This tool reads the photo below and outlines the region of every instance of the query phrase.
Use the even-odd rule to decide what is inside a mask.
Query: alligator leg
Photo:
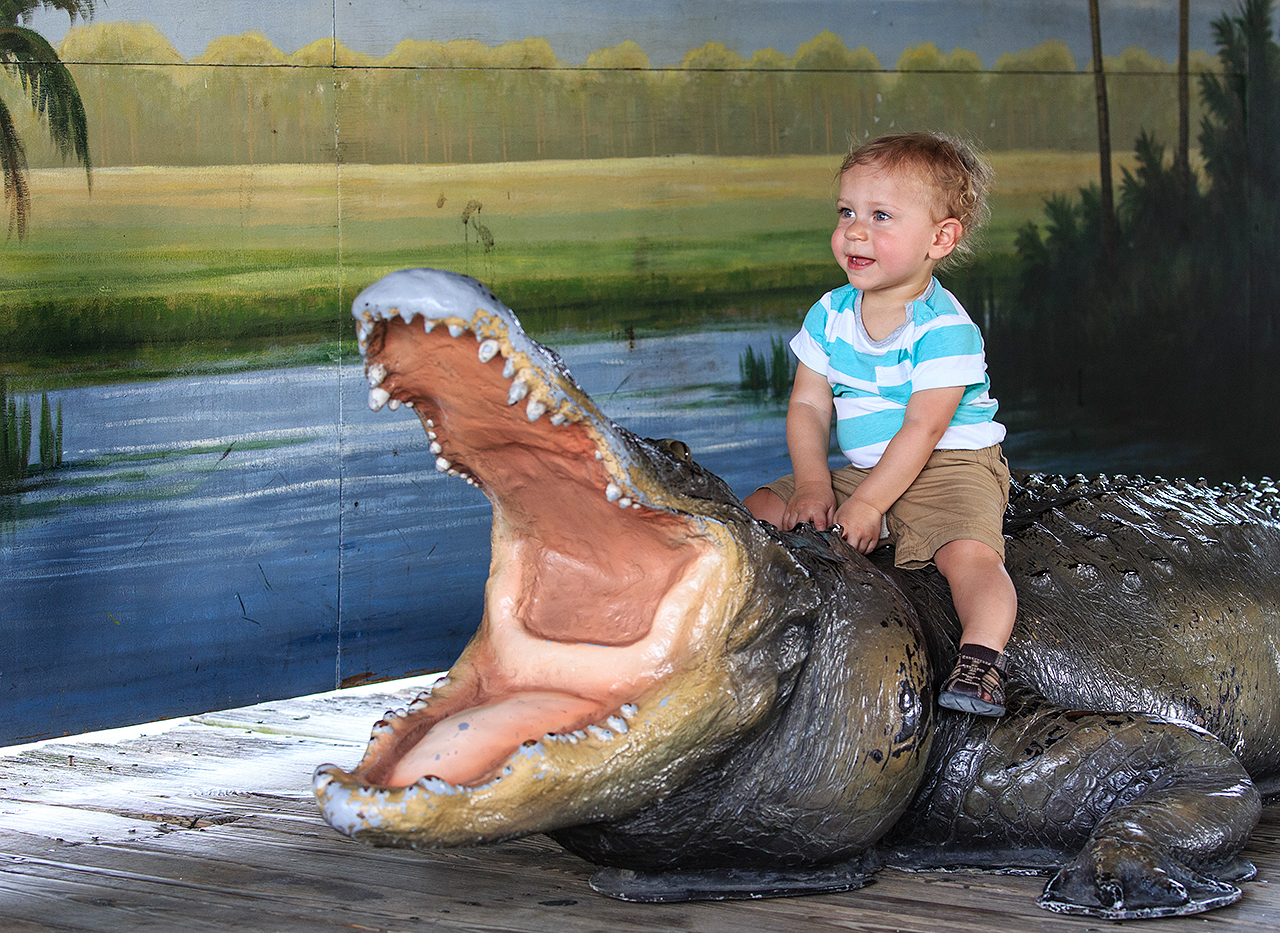
[[[1242,895],[1233,882],[1253,877],[1253,866],[1237,856],[1261,817],[1261,797],[1238,761],[1217,739],[1200,729],[1142,714],[1078,713],[1040,706],[990,725],[967,722],[968,732],[933,748],[943,764],[933,783],[924,790],[916,816],[885,853],[888,864],[906,868],[955,867],[1005,868],[1037,861],[1043,869],[1059,868],[1046,887],[1039,904],[1049,910],[1116,920],[1193,914],[1231,903]]]

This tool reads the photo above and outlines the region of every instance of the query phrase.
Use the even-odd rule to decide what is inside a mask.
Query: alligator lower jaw
[[[772,696],[768,687],[744,695],[723,658],[742,604],[738,547],[724,525],[692,514],[645,469],[644,460],[577,387],[555,357],[525,337],[509,311],[478,301],[425,318],[381,305],[360,324],[374,408],[390,402],[412,406],[428,432],[438,470],[463,476],[486,493],[494,507],[491,572],[482,625],[444,684],[378,723],[363,761],[349,774],[329,764],[316,769],[315,790],[326,819],[337,829],[378,843],[420,846],[472,844],[620,815],[675,784],[753,723]]]

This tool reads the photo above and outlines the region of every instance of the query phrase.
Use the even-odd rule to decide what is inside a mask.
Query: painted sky
[[[156,25],[186,57],[196,56],[214,37],[256,29],[287,53],[335,32],[346,47],[382,57],[402,38],[445,40],[470,37],[491,45],[532,36],[546,37],[562,60],[580,64],[591,51],[628,39],[639,42],[655,65],[676,63],[687,50],[714,39],[744,54],[769,46],[791,55],[798,45],[826,28],[840,35],[850,48],[867,45],[890,68],[905,47],[932,40],[945,52],[957,46],[973,50],[990,66],[1000,53],[1029,47],[1052,37],[1067,41],[1082,68],[1089,58],[1088,15],[1085,0],[189,0],[180,4],[161,0],[98,0],[98,20],[146,20]],[[1105,52],[1112,55],[1128,45],[1139,45],[1170,61],[1176,56],[1177,0],[1100,0]],[[1227,9],[1235,10],[1239,0],[1191,0],[1191,48],[1213,49],[1209,23]],[[68,28],[65,13],[41,11],[32,24],[55,42]]]

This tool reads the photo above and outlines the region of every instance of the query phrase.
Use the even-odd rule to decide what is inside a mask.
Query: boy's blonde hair
[[[990,211],[986,196],[993,177],[992,170],[973,148],[957,138],[940,133],[922,132],[886,135],[852,147],[842,162],[837,178],[856,165],[868,165],[891,173],[903,170],[916,172],[930,183],[935,191],[934,205],[938,221],[952,216],[962,224],[962,233],[953,251],[937,265],[940,270],[960,265],[973,257],[978,235],[989,219]]]

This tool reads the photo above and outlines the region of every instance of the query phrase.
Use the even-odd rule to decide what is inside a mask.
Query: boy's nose
[[[844,234],[847,239],[862,240],[866,239],[866,229],[865,225],[862,221],[855,219],[846,226]]]

